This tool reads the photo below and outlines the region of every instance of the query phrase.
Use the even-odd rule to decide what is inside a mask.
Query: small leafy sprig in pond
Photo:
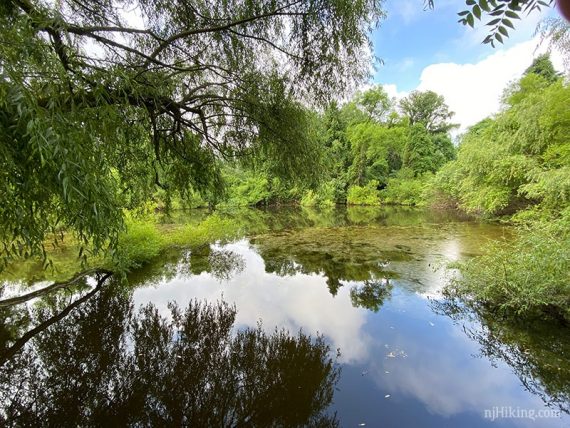
[[[505,38],[509,38],[509,29],[514,29],[513,20],[519,20],[521,13],[529,14],[535,10],[541,11],[543,7],[550,7],[554,4],[554,0],[470,0],[466,0],[466,4],[470,8],[459,13],[460,18],[458,22],[474,27],[475,20],[481,20],[484,15],[491,18],[485,25],[492,27],[488,35],[484,38],[483,43],[495,47],[496,42],[503,43]]]

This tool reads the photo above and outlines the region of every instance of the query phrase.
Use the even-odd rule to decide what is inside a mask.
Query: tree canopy
[[[493,118],[488,118],[469,129],[463,138],[457,154],[457,160],[446,165],[439,173],[437,179],[444,191],[457,199],[461,207],[468,212],[494,215],[504,212],[514,212],[526,207],[530,213],[534,210],[561,211],[570,204],[568,134],[570,89],[560,77],[553,81],[549,72],[545,75],[544,70],[550,70],[552,66],[548,57],[539,57],[524,76],[507,90],[504,99],[505,109]]]
[[[3,242],[2,259],[41,252],[46,236],[63,228],[76,232],[80,241],[96,250],[114,242],[121,227],[121,208],[137,206],[157,186],[171,192],[217,193],[222,188],[217,158],[232,158],[250,150],[262,151],[277,159],[278,172],[285,176],[299,176],[299,159],[309,156],[311,135],[307,131],[304,105],[321,103],[347,91],[369,74],[368,34],[383,15],[380,0],[330,1],[275,0],[263,2],[148,1],[95,0],[88,3],[75,0],[45,2],[38,0],[13,0],[1,3],[0,18],[0,151],[3,163],[0,179],[0,195],[5,203],[0,211],[0,234]]]
[[[408,136],[394,111],[393,102],[380,87],[364,93],[344,107],[336,130],[331,127],[326,152],[323,148],[314,107],[327,105],[333,99],[342,99],[370,74],[370,33],[384,15],[381,0],[290,0],[205,2],[201,0],[94,0],[87,3],[80,0],[6,0],[0,6],[0,155],[4,164],[0,175],[0,195],[4,203],[0,211],[1,265],[16,256],[45,255],[45,241],[52,236],[57,243],[63,230],[75,233],[81,247],[96,253],[102,248],[115,249],[123,223],[123,209],[139,208],[157,190],[184,197],[198,193],[216,202],[225,189],[220,159],[232,162],[252,154],[273,179],[267,183],[278,189],[283,180],[316,181],[318,175],[334,174],[326,190],[342,200],[355,172],[359,181],[377,180],[380,186],[402,165],[402,143]],[[451,114],[438,94],[413,93],[401,104],[412,125],[420,123],[433,135],[429,136],[431,161],[412,173],[415,177],[423,169],[432,171],[454,156],[446,138],[439,138],[449,130]],[[460,13],[463,23],[471,24],[485,14],[493,17],[490,24],[498,41],[515,15],[553,3],[540,1],[467,1],[468,10]],[[348,132],[348,128],[366,118],[370,123]],[[338,161],[321,159],[322,153],[339,155]],[[408,144],[407,160],[413,159],[415,148]],[[400,131],[378,130],[379,123]],[[381,140],[368,137],[383,134]]]
[[[403,113],[410,121],[411,125],[421,123],[431,132],[447,132],[455,126],[447,122],[453,117],[454,113],[450,111],[443,97],[432,91],[421,92],[416,90],[400,101],[400,107]]]
[[[554,83],[560,77],[560,73],[556,71],[550,59],[550,55],[547,53],[538,56],[534,59],[532,63],[525,71],[524,75],[527,75],[533,73],[542,77],[549,83]]]

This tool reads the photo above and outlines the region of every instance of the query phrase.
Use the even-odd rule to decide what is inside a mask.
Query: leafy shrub
[[[380,192],[380,196],[383,203],[402,205],[423,205],[426,199],[425,194],[433,178],[433,174],[427,173],[419,177],[414,177],[413,172],[404,168],[394,177],[389,179],[386,188]]]
[[[141,265],[159,255],[165,246],[165,242],[155,223],[147,220],[138,220],[128,219],[126,223],[126,229],[119,237],[119,241],[116,252],[116,260],[111,262],[115,265],[113,270],[126,271]]]
[[[463,137],[456,160],[443,167],[437,174],[435,186],[440,192],[458,201],[460,207],[467,212],[491,216],[511,213],[536,205],[552,210],[560,210],[570,205],[570,146],[568,142],[568,125],[570,121],[570,111],[567,106],[570,95],[570,87],[561,80],[549,85],[542,77],[530,74],[521,79],[506,95],[504,102],[507,108],[492,119],[487,119],[473,126]]]
[[[555,221],[539,223],[530,228],[521,228],[519,236],[514,242],[507,244],[500,242],[493,243],[486,250],[486,254],[459,265],[461,277],[453,280],[446,288],[448,294],[462,298],[475,305],[482,304],[492,308],[504,315],[510,316],[514,315],[530,317],[547,315],[570,322],[570,211],[566,210],[562,218]]]
[[[312,189],[308,189],[304,194],[301,200],[300,204],[303,206],[311,207],[312,206],[317,206],[318,204],[317,194]]]
[[[347,197],[347,205],[379,205],[380,201],[378,188],[379,182],[376,180],[371,180],[364,186],[357,186],[357,185],[349,187]]]
[[[169,236],[169,243],[185,247],[193,247],[210,243],[219,240],[228,240],[236,237],[241,229],[240,225],[236,223],[236,221],[229,218],[224,218],[216,213],[207,218],[198,225],[186,225],[181,229],[174,232]]]
[[[265,175],[252,172],[243,172],[233,171],[227,175],[228,189],[228,197],[225,205],[232,206],[253,206],[266,203],[271,196],[269,188],[269,181]]]
[[[133,218],[128,213],[125,231],[120,235],[117,250],[114,258],[110,255],[101,264],[106,268],[120,274],[141,266],[147,263],[167,249],[174,246],[194,248],[211,243],[218,240],[230,240],[237,236],[241,228],[236,222],[228,218],[223,218],[215,213],[198,224],[187,224],[182,226],[162,225],[157,223],[155,216],[150,216]]]
[[[331,206],[335,205],[335,183],[331,182],[326,182],[319,187],[316,191],[310,189],[305,192],[300,202],[302,206]]]

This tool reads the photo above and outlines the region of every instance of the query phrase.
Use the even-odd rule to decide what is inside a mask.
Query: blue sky
[[[461,131],[499,110],[501,94],[507,85],[520,77],[534,57],[546,49],[546,44],[539,46],[538,39],[534,34],[538,21],[550,14],[556,14],[555,10],[547,10],[542,13],[536,13],[515,23],[516,29],[505,43],[495,48],[481,43],[487,32],[486,25],[479,23],[474,30],[457,22],[457,13],[465,7],[465,0],[436,0],[436,9],[424,11],[423,0],[385,0],[385,8],[388,15],[372,36],[375,55],[385,61],[374,74],[372,83],[382,84],[391,96],[402,97],[414,89],[435,91],[444,96],[452,111],[456,112],[454,121],[461,125]],[[552,60],[561,71],[561,55],[554,54]]]
[[[373,39],[375,55],[384,60],[385,65],[379,67],[373,79],[377,83],[397,84],[399,90],[410,91],[418,85],[422,70],[430,64],[447,62],[460,63],[474,63],[496,52],[491,46],[481,44],[485,29],[481,28],[474,30],[458,23],[457,12],[463,10],[465,3],[461,0],[436,0],[436,8],[432,10],[423,10],[423,0],[389,0],[384,4],[389,16],[373,34]],[[539,15],[533,15],[527,20],[518,23],[517,28],[501,49],[508,48],[532,38]]]

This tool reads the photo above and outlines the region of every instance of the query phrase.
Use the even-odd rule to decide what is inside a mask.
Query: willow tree
[[[0,184],[0,233],[3,245],[1,251],[4,263],[16,255],[45,254],[43,243],[50,234],[63,229],[75,232],[82,243],[96,251],[115,245],[122,223],[122,209],[143,201],[157,186],[182,193],[191,189],[214,194],[222,188],[216,160],[254,150],[276,159],[277,173],[285,176],[310,174],[313,169],[302,166],[311,152],[311,135],[305,128],[305,106],[318,105],[349,90],[368,75],[370,68],[370,31],[383,15],[380,0],[285,0],[253,1],[227,0],[214,2],[199,0],[6,0],[0,4]]]
[[[554,0],[465,0],[465,9],[458,12],[459,22],[464,25],[474,28],[478,21],[483,21],[488,28],[482,43],[496,47],[498,43],[503,43],[510,36],[510,32],[515,29],[516,22],[522,18],[527,16],[536,11],[540,12],[545,9],[552,7],[557,3],[560,7],[560,11],[567,16],[568,12],[568,0],[561,0],[557,2]],[[433,9],[437,3],[437,0],[424,0],[424,4],[425,8]]]

